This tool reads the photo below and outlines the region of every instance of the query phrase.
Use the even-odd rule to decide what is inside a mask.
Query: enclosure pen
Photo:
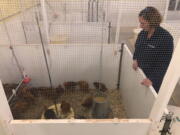
[[[173,6],[171,0],[63,0],[1,0],[0,5],[0,94],[0,135],[60,135],[133,135],[164,135],[168,133],[175,135],[179,135],[179,114],[178,107],[172,106],[176,103],[178,106],[178,91],[180,72],[179,68],[180,41],[179,22],[166,20],[171,17],[168,5]],[[166,49],[160,49],[153,45],[158,45],[165,40],[166,35],[158,35],[157,41],[150,43],[151,39],[139,39],[143,43],[136,42],[137,38],[144,32],[146,37],[147,33],[138,27],[140,21],[138,17],[140,12],[148,6],[157,8],[161,15],[165,18],[162,23],[158,28],[165,31],[167,30],[174,40],[174,50],[172,58],[161,85],[159,93],[155,91],[153,82],[149,87],[142,85],[143,80],[149,78],[143,64],[149,68],[153,65],[160,63],[159,68],[167,59],[159,60],[160,57],[165,58],[165,53]],[[133,63],[137,58],[137,70],[133,70]],[[158,78],[157,67],[150,75],[157,74],[156,79]],[[176,0],[175,10],[179,8]],[[139,49],[136,59],[134,53]],[[171,116],[171,109],[176,113]],[[140,58],[147,59],[141,63]],[[156,56],[152,55],[159,50],[159,52]],[[167,41],[162,44],[166,46]]]

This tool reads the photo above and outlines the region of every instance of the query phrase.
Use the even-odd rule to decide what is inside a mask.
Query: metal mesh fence
[[[135,50],[134,55],[134,68],[141,68],[144,72],[148,79],[142,82],[143,85],[153,85],[157,93],[172,56],[173,48],[173,36],[177,42],[180,34],[177,30],[178,24],[169,24],[161,25],[165,28],[159,26],[152,29],[152,33],[148,34],[149,30],[145,28],[147,21],[145,17],[146,13],[142,14],[143,20],[139,20],[143,29],[138,35],[133,31],[137,28],[139,12],[147,6],[153,6],[157,5],[158,10],[164,15],[166,2],[158,2],[146,0],[113,0],[109,1],[105,0],[70,0],[66,1],[60,0],[31,0],[5,1],[1,0],[0,44],[2,57],[1,58],[0,73],[6,94],[8,99],[13,95],[9,102],[11,110],[15,119],[22,119],[61,118],[75,118],[79,119],[102,118],[125,118],[126,116],[121,99],[121,94],[116,90],[119,67],[119,62],[120,54],[114,55],[114,49],[118,51],[120,42],[126,42],[132,50]],[[93,113],[95,102],[104,105],[99,112]]]

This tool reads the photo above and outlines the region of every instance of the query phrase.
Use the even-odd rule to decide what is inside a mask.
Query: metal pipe
[[[40,28],[40,25],[38,20],[37,13],[36,14],[36,20],[38,28],[38,32],[39,32],[41,44],[42,45],[43,53],[45,60],[47,70],[50,83],[51,89],[52,87],[52,82],[49,68],[46,54],[44,45],[42,35]]]
[[[120,84],[121,74],[122,64],[123,52],[124,46],[124,42],[123,44],[122,42],[121,47],[119,51],[120,53],[119,66],[118,77],[117,88],[119,91]]]
[[[25,30],[23,23],[22,21],[21,23],[23,30],[25,38],[25,41],[27,45],[27,38]]]
[[[42,35],[40,28],[40,25],[38,19],[37,12],[36,14],[36,20],[37,24],[40,37],[41,45],[42,45],[43,53],[45,61],[48,74],[50,85],[51,89],[53,89],[53,87],[51,77],[49,68],[46,54],[44,45]],[[58,115],[57,102],[56,104],[56,99],[54,99],[54,103],[56,112]]]
[[[92,15],[91,20],[91,22],[94,22],[94,0],[92,0],[91,7],[92,11],[91,9],[92,14],[90,15]]]
[[[15,94],[16,93],[18,93],[16,92],[20,89],[19,88],[23,82],[24,79],[22,79],[16,88],[14,93],[12,93],[13,94],[9,97],[8,102],[10,102],[14,96]]]
[[[88,2],[88,22],[90,22],[90,0]]]
[[[43,25],[45,32],[46,38],[45,38],[47,41],[48,44],[50,40],[49,39],[49,33],[48,29],[49,31],[49,26],[48,21],[46,8],[45,4],[45,0],[40,0],[41,8],[42,15],[43,19]]]
[[[111,36],[110,38],[111,34],[110,36],[111,32],[111,22],[107,23],[109,24],[108,27],[108,44],[110,44]]]
[[[98,23],[99,10],[98,12],[99,8],[99,0],[97,0],[96,6],[97,10],[96,8],[97,15],[97,19],[96,17]]]

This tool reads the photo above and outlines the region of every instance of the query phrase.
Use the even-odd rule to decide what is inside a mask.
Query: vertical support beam
[[[168,9],[170,1],[171,0],[166,0],[166,6],[164,16],[163,20],[164,20],[165,23],[167,21]]]
[[[49,26],[47,17],[47,13],[45,5],[45,0],[40,0],[41,8],[43,19],[43,26],[45,34],[45,40],[48,40],[46,41],[48,45],[49,43],[49,33],[48,29],[49,31]]]
[[[122,67],[123,53],[124,47],[124,43],[122,43],[121,46],[121,48],[119,52],[120,52],[119,66],[118,79],[117,86],[118,91],[120,87],[120,85],[121,73]]]
[[[12,135],[12,132],[10,128],[10,121],[14,119],[13,118],[8,102],[3,88],[1,81],[0,82],[0,98],[1,96],[0,101],[1,105],[0,106],[0,127],[5,131],[0,131],[0,133],[1,135],[1,132],[5,132],[6,135]]]
[[[115,42],[115,44],[118,44],[119,40],[120,32],[120,27],[121,23],[120,25],[122,13],[121,9],[120,11],[119,9],[117,22],[116,29]]]
[[[150,115],[150,119],[151,119],[156,122],[160,121],[160,120],[169,101],[171,97],[175,87],[178,82],[180,75],[180,64],[179,60],[180,54],[180,38],[179,41],[175,50],[171,61],[168,69],[161,86],[160,89],[159,93],[151,111]]]
[[[22,20],[25,21],[25,16],[24,12],[25,12],[23,7],[22,0],[19,0],[19,4],[21,9],[19,10],[21,10]]]

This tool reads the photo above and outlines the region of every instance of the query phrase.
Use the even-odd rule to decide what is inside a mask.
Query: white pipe
[[[115,44],[118,44],[119,40],[120,32],[120,27],[121,23],[120,25],[121,21],[122,12],[123,11],[119,10],[118,15],[116,29],[116,33],[115,40]]]
[[[45,5],[45,0],[40,0],[42,13],[43,19],[43,25],[45,32],[47,42],[48,44],[50,40],[49,39],[49,30],[48,32],[49,28],[47,16],[47,13]]]
[[[177,46],[173,54],[173,56],[167,71],[167,73],[166,73],[161,86],[160,89],[159,93],[155,102],[152,108],[150,115],[150,119],[151,119],[156,122],[160,121],[161,118],[164,112],[165,108],[166,108],[174,90],[179,79],[180,75],[180,64],[179,60],[180,54],[180,38]]]
[[[2,83],[0,80],[0,98],[1,96],[0,101],[1,105],[0,112],[0,126],[2,126],[5,133],[7,133],[4,135],[13,135],[13,133],[12,129],[10,125],[10,121],[14,119],[13,118],[8,102],[6,97],[5,92],[2,85]],[[2,132],[0,129],[0,134],[2,134]]]
[[[168,9],[170,1],[171,0],[166,0],[166,7],[164,15],[164,22],[168,21],[167,20],[168,13]]]
[[[16,94],[19,89],[19,88],[23,82],[24,79],[23,78],[16,88],[10,97],[9,97],[8,101],[9,103]]]

